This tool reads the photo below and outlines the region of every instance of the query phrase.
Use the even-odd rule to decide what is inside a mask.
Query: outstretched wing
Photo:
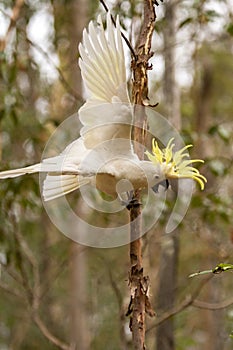
[[[84,126],[81,131],[85,146],[88,148],[93,148],[101,143],[112,139],[119,138],[130,139],[130,135],[132,116],[131,107],[127,88],[125,59],[119,21],[117,17],[116,27],[113,26],[110,13],[107,13],[107,27],[105,32],[101,17],[98,18],[98,27],[94,26],[93,22],[89,23],[88,31],[84,30],[83,35],[83,42],[79,46],[79,50],[81,57],[79,61],[82,77],[89,95],[86,102],[79,110],[79,116],[80,120]]]
[[[102,21],[100,15],[98,18],[98,27],[94,27],[93,21],[91,21],[88,27],[88,32],[84,28],[83,35],[83,43],[79,43],[79,50],[81,57],[79,63],[81,70],[82,76],[90,95],[85,105],[92,101],[92,102],[99,101],[112,103],[112,99],[116,98],[116,101],[129,103],[126,81],[126,76],[125,59],[119,21],[117,17],[116,28],[115,28],[111,20],[110,13],[107,13],[107,28],[105,33]]]
[[[107,14],[107,27],[105,32],[100,16],[98,20],[99,25],[96,29],[92,21],[89,25],[88,31],[84,30],[83,37],[83,43],[79,45],[79,49],[81,57],[79,63],[83,80],[87,88],[89,95],[86,102],[79,111],[79,118],[83,125],[81,132],[81,138],[75,141],[70,145],[59,155],[55,157],[43,160],[43,162],[29,167],[7,171],[0,173],[0,178],[13,177],[36,172],[49,172],[44,182],[43,195],[45,200],[49,200],[70,192],[84,184],[88,183],[93,175],[99,172],[115,173],[107,164],[114,158],[134,159],[138,160],[132,149],[130,137],[132,117],[132,107],[130,103],[127,88],[125,60],[119,22],[117,18],[116,29],[112,23],[110,13]]]

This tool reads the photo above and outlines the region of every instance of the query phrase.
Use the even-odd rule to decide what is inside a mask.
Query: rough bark
[[[131,299],[128,312],[131,316],[130,321],[130,328],[132,332],[133,346],[135,350],[145,350],[145,320],[146,306],[148,302],[148,297],[149,281],[148,277],[143,275],[142,246],[141,235],[141,221],[140,217],[141,211],[140,205],[137,206],[132,206],[130,213],[131,230],[130,235],[131,240],[130,249],[130,262],[131,266],[130,271],[129,281],[131,293]],[[145,132],[147,123],[145,114],[137,113],[137,105],[143,106],[144,102],[147,98],[148,92],[148,79],[147,75],[148,65],[148,61],[151,56],[151,40],[154,27],[155,15],[153,1],[149,0],[144,0],[144,17],[139,37],[136,45],[135,54],[132,61],[133,77],[133,101],[136,106],[135,111],[136,121],[135,119],[134,140],[140,145],[145,145]],[[143,159],[143,147],[137,147],[136,145],[135,150],[140,158]],[[136,191],[133,198],[140,202],[140,192]]]

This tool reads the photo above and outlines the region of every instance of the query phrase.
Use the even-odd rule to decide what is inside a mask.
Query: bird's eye
[[[155,179],[159,179],[159,175],[155,175],[154,177]]]

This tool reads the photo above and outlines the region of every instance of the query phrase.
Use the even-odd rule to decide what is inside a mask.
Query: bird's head
[[[193,145],[188,145],[184,147],[178,151],[173,151],[175,144],[173,143],[174,139],[172,138],[164,149],[160,149],[155,139],[153,139],[152,144],[152,153],[146,150],[146,154],[149,160],[156,166],[160,166],[162,174],[165,179],[192,179],[199,183],[202,191],[207,180],[202,174],[200,174],[199,170],[192,166],[193,163],[204,163],[204,161],[199,159],[190,160],[188,152],[184,152]]]

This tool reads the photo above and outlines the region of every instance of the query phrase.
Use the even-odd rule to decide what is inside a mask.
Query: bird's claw
[[[129,210],[132,210],[130,209],[134,208],[138,207],[142,205],[142,203],[141,203],[136,199],[132,199],[128,201],[125,201],[121,200],[121,205],[125,207]]]
[[[141,206],[143,204],[137,200],[139,199],[131,199],[126,206],[127,209],[130,210],[134,208],[137,208]]]
[[[133,208],[137,208],[143,204],[141,203],[140,203],[138,199],[134,198],[133,199],[134,192],[132,191],[128,191],[123,194],[126,195],[126,199],[124,199],[123,200],[122,195],[118,194],[118,196],[120,200],[121,204],[129,210],[131,210]]]

